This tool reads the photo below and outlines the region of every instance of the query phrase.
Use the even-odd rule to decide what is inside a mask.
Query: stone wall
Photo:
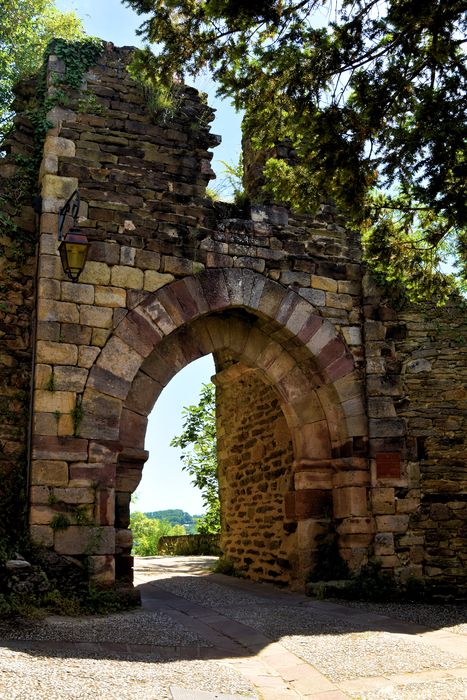
[[[273,580],[283,583],[291,583],[291,571],[296,568],[295,556],[296,546],[295,536],[296,524],[289,524],[286,520],[284,494],[293,490],[293,452],[290,431],[279,404],[277,394],[259,378],[257,372],[237,364],[216,374],[217,426],[219,480],[221,491],[222,551],[225,558],[233,563],[236,569],[257,580]]]
[[[435,325],[443,327],[443,313],[411,309],[395,312],[363,270],[359,240],[332,205],[324,203],[315,216],[299,215],[279,206],[251,205],[246,212],[227,204],[214,204],[204,193],[211,176],[209,149],[220,140],[208,132],[212,112],[195,91],[181,85],[174,113],[153,115],[147,108],[143,91],[126,70],[131,51],[108,46],[95,66],[86,73],[81,91],[69,90],[67,107],[55,106],[47,115],[53,125],[46,137],[39,176],[42,194],[36,304],[33,295],[33,258],[19,263],[8,251],[1,262],[13,272],[6,284],[7,308],[0,345],[3,368],[2,401],[12,396],[15,416],[27,403],[31,311],[37,314],[32,422],[30,525],[34,539],[62,554],[87,559],[100,583],[131,578],[131,534],[128,530],[129,501],[148,455],[144,448],[147,417],[160,393],[177,371],[198,357],[213,352],[218,363],[219,413],[225,550],[253,576],[302,584],[316,560],[317,542],[329,526],[336,532],[341,556],[356,570],[374,556],[397,577],[419,576],[461,586],[465,414],[465,349],[460,328],[463,312],[451,317],[437,339]],[[79,222],[91,241],[89,259],[78,284],[64,277],[57,250],[58,210],[77,187],[82,195]],[[3,420],[3,464],[13,465],[25,440],[26,415],[22,421]],[[49,94],[66,69],[56,55],[48,63]],[[20,115],[15,149],[30,149],[31,131]],[[27,207],[20,216],[21,226],[34,237],[33,212]],[[15,163],[0,164],[0,173],[8,177]],[[245,494],[236,491],[246,477]]]
[[[26,117],[18,116],[15,121],[15,128],[1,148],[4,154],[0,161],[0,515],[0,538],[9,538],[12,533],[20,531],[26,526],[26,467],[30,411],[33,346],[33,320],[35,304],[36,238],[36,219],[32,205],[32,196],[34,192],[35,174],[31,175],[30,168],[34,153],[34,138],[32,125]],[[15,101],[19,109],[25,106],[30,95],[30,85],[23,84]]]
[[[467,326],[464,300],[453,300],[445,307],[437,308],[429,305],[407,306],[397,312],[382,301],[381,291],[367,278],[365,286],[365,330],[367,365],[367,391],[370,423],[370,443],[373,449],[371,464],[372,477],[371,506],[376,521],[375,556],[401,579],[421,578],[441,590],[466,591],[466,501],[467,471],[466,455],[467,375]]]

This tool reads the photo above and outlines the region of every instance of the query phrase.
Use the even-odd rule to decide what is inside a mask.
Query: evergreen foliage
[[[465,3],[461,0],[435,0],[427,4],[416,0],[342,0],[337,3],[325,0],[125,0],[137,12],[151,14],[139,31],[149,42],[157,43],[160,53],[152,63],[160,80],[169,86],[174,74],[195,75],[208,67],[218,84],[218,94],[232,99],[236,107],[246,109],[245,125],[255,147],[266,151],[281,141],[291,143],[298,157],[294,163],[271,157],[266,165],[267,189],[263,195],[302,210],[314,210],[323,198],[331,197],[350,217],[357,231],[363,231],[368,261],[391,280],[402,280],[411,298],[425,296],[443,298],[457,286],[465,284],[467,269],[465,162],[465,87],[467,74],[463,49],[465,29]],[[439,265],[450,254],[455,256],[458,276],[442,276]]]

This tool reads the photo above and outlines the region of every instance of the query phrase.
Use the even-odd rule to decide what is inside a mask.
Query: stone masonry
[[[330,204],[324,204],[314,217],[300,215],[278,206],[251,205],[247,215],[231,205],[213,203],[204,192],[212,175],[210,149],[220,141],[207,128],[213,114],[194,89],[181,86],[177,111],[168,120],[149,114],[143,92],[125,70],[132,50],[107,47],[95,67],[87,72],[81,93],[70,93],[68,106],[51,109],[40,174],[42,201],[38,230],[34,380],[32,412],[29,508],[31,534],[36,541],[62,554],[87,560],[97,581],[132,580],[129,504],[148,455],[144,448],[147,418],[162,389],[179,370],[198,357],[213,352],[216,369],[223,554],[254,578],[277,580],[301,588],[317,558],[319,536],[330,527],[337,533],[340,554],[355,571],[375,557],[398,578],[417,576],[459,590],[465,585],[465,418],[465,315],[459,310],[392,309],[365,271],[358,238]],[[77,187],[82,197],[79,223],[92,243],[87,264],[78,284],[66,281],[57,251],[58,210]],[[48,73],[49,87],[65,66],[51,55]]]

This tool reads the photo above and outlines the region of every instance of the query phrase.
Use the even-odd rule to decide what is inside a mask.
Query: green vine
[[[61,531],[66,530],[70,527],[71,523],[67,516],[61,513],[57,513],[52,519],[50,526],[54,531]]]
[[[175,84],[168,86],[160,79],[155,57],[151,50],[147,47],[143,49],[136,49],[133,54],[132,59],[127,67],[129,73],[133,79],[140,87],[146,100],[146,106],[154,121],[165,124],[173,118],[181,106],[182,100],[179,87]]]
[[[71,415],[73,423],[73,436],[78,438],[79,434],[79,429],[84,413],[81,403],[81,397],[77,397],[76,406],[71,410]]]

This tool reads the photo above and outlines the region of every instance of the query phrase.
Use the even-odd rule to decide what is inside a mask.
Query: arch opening
[[[247,269],[207,270],[192,277],[184,277],[138,299],[117,324],[90,369],[83,396],[79,449],[86,447],[90,474],[96,473],[95,508],[100,540],[94,559],[96,580],[132,580],[131,535],[128,529],[129,500],[138,483],[148,455],[145,446],[148,415],[161,392],[175,374],[192,361],[211,353],[216,359],[220,386],[251,375],[257,383],[255,406],[269,393],[276,412],[264,425],[280,421],[289,449],[286,477],[276,488],[280,493],[283,534],[276,559],[288,559],[288,580],[296,587],[302,586],[316,558],[317,538],[332,520],[336,522],[341,552],[357,569],[367,554],[373,531],[367,505],[369,478],[366,446],[368,434],[361,384],[349,350],[334,324],[320,317],[311,304],[295,292]],[[60,553],[84,554],[92,535],[77,526],[71,533],[55,533],[54,546]],[[277,532],[270,537],[277,544]],[[242,561],[253,569],[255,563]]]

